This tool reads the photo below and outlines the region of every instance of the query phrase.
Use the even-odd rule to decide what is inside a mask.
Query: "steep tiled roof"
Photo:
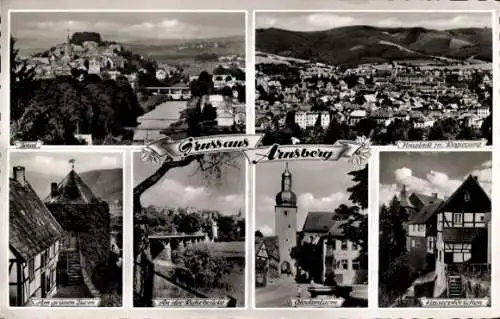
[[[69,174],[57,185],[57,190],[54,197],[53,194],[51,194],[45,198],[44,202],[49,203],[55,203],[59,202],[79,204],[85,204],[92,203],[98,201],[97,197],[93,193],[91,190],[74,170],[71,170]]]
[[[302,232],[307,232],[326,233],[331,232],[332,235],[338,234],[340,237],[342,232],[339,228],[341,224],[345,223],[345,218],[333,212],[309,212],[304,223]]]
[[[443,202],[443,201],[439,199],[434,199],[437,200],[433,203],[428,205],[423,206],[420,210],[409,215],[409,223],[412,224],[424,224],[428,221],[441,206]]]
[[[28,260],[51,246],[58,240],[64,236],[64,232],[62,228],[48,209],[27,182],[24,186],[14,179],[10,179],[10,194],[9,221],[10,225],[9,244],[22,259]]]
[[[486,212],[491,213],[491,201],[490,197],[486,192],[476,177],[469,175],[460,186],[456,189],[454,193],[448,197],[443,205],[443,209],[445,209],[448,211],[455,211],[457,205],[460,206],[460,209],[472,209],[476,212]],[[474,199],[469,202],[464,202],[463,200],[459,200],[459,198],[462,198],[461,194],[468,193],[470,192]]]
[[[268,256],[273,259],[279,260],[280,259],[279,254],[279,246],[278,237],[276,236],[268,236],[270,237],[265,237],[263,238],[263,242],[267,250]]]
[[[432,196],[430,196],[418,193],[412,193],[409,198],[410,201],[413,206],[419,209],[420,209],[424,206],[427,206],[438,202],[442,202],[442,200],[436,197]]]

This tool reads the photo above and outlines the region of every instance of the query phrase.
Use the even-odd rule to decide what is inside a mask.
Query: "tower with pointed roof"
[[[89,186],[75,170],[76,160],[69,159],[70,171],[60,182],[51,183],[50,194],[45,198],[44,203],[65,231],[66,236],[62,246],[60,262],[67,265],[61,269],[67,269],[68,284],[80,282],[84,275],[92,278],[94,271],[98,265],[107,262],[110,253],[111,241],[111,217],[108,203],[97,197]]]
[[[281,191],[276,195],[275,216],[275,232],[278,238],[278,242],[280,262],[280,271],[288,270],[294,273],[294,263],[291,257],[291,249],[297,245],[297,196],[292,190],[292,175],[288,167],[288,163],[287,163],[281,179]]]

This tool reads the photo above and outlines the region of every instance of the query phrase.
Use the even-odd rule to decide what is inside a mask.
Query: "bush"
[[[114,294],[105,294],[101,296],[101,300],[100,307],[121,307],[122,305],[122,298],[120,295],[116,294],[112,293]]]
[[[214,256],[207,248],[199,249],[187,248],[181,252],[178,250],[174,251],[172,255],[172,259],[174,263],[185,268],[190,272],[192,277],[194,278],[193,283],[194,288],[206,288],[210,287],[219,288],[223,288],[224,284],[222,277],[231,273],[231,267],[232,267],[224,257]]]

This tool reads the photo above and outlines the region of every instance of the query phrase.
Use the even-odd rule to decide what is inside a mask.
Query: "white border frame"
[[[83,9],[79,10],[61,9],[56,10],[50,9],[41,9],[37,10],[29,9],[8,9],[7,28],[7,52],[10,52],[11,26],[12,14],[19,13],[108,13],[135,13],[139,14],[144,13],[156,14],[195,13],[237,13],[244,14],[244,22],[245,24],[243,29],[245,33],[244,37],[245,49],[245,85],[246,115],[245,126],[248,133],[248,121],[254,118],[248,114],[248,106],[251,95],[248,86],[249,81],[248,77],[249,63],[249,51],[250,47],[248,44],[249,39],[248,32],[248,11],[246,10],[167,10],[141,10],[125,9],[121,10],[115,9]],[[42,145],[38,150],[53,149],[77,149],[82,148],[91,149],[98,148],[141,150],[145,145],[130,145],[124,144],[122,145]],[[3,119],[8,119],[7,124],[0,123],[4,127],[3,131],[8,133],[7,147],[10,149],[17,149],[10,142],[10,93],[8,96],[8,107],[4,113]],[[10,53],[9,55],[8,67],[9,72],[5,72],[7,78],[8,88],[10,92]],[[253,71],[253,63],[252,68]]]
[[[205,308],[187,307],[134,307],[131,299],[131,308],[138,309],[142,309],[155,312],[174,311],[179,311],[183,312],[188,311],[203,311],[207,310],[211,312],[215,311],[230,312],[228,313],[249,310],[248,299],[249,295],[248,288],[249,269],[248,258],[249,260],[248,251],[248,245],[250,241],[248,237],[247,232],[249,226],[248,219],[248,208],[249,202],[247,192],[247,187],[245,187],[245,191],[243,192],[245,200],[245,241],[244,245],[245,249],[245,267],[244,280],[245,284],[244,305],[245,306],[233,308],[217,308],[209,307]],[[132,188],[129,192],[131,201],[133,206],[133,189],[136,184],[134,178],[134,162],[137,161],[133,158],[140,155],[140,151],[130,151],[131,167],[130,171],[131,173]],[[130,246],[131,259],[130,262],[132,274],[131,276],[132,285],[134,281],[134,275],[133,244],[133,222],[134,214],[132,205],[131,210],[131,223],[132,228]],[[241,153],[243,165],[245,172],[245,183],[247,183],[247,175],[248,159]],[[130,296],[133,300],[133,286],[131,288]],[[166,175],[161,178],[168,178]],[[172,169],[182,169],[182,167]]]
[[[369,170],[369,218],[368,223],[369,227],[368,234],[369,241],[368,254],[369,265],[368,274],[368,308],[295,308],[291,307],[269,308],[257,308],[254,301],[252,305],[254,310],[261,312],[267,310],[271,311],[312,312],[333,311],[347,315],[375,310],[379,313],[386,313],[389,317],[399,316],[403,313],[417,313],[424,316],[433,316],[436,312],[444,314],[449,311],[464,314],[474,312],[483,313],[496,308],[495,291],[496,275],[494,264],[500,261],[492,258],[491,273],[491,287],[490,296],[491,306],[484,308],[420,308],[416,307],[408,308],[381,308],[378,304],[379,275],[378,270],[379,234],[379,189],[378,185],[380,164],[379,159],[380,152],[424,152],[426,149],[401,149],[394,145],[373,145],[372,154],[368,162]],[[465,14],[486,13],[491,14],[492,42],[492,56],[493,94],[493,109],[498,93],[497,87],[498,79],[498,32],[499,22],[496,15],[496,11],[492,9],[488,10],[380,10],[319,10],[315,9],[301,10],[294,9],[286,10],[258,10],[253,10],[253,30],[252,34],[255,48],[253,55],[255,61],[256,43],[256,31],[258,27],[256,23],[256,16],[260,13],[391,13],[461,13]],[[495,135],[495,131],[493,128],[493,146],[486,146],[480,149],[451,149],[445,148],[433,149],[432,152],[492,152],[493,174],[495,174],[494,149],[500,142],[495,142],[499,137]],[[253,271],[252,286],[252,295],[255,300],[255,275]],[[492,196],[492,212],[496,206],[493,194],[497,194],[493,185]],[[492,244],[492,256],[500,255],[500,247],[495,250]],[[493,123],[491,127],[495,128],[495,120],[497,111],[493,111]],[[254,206],[253,215],[255,229],[255,191],[253,197]],[[253,167],[253,189],[255,189],[255,167]],[[492,229],[497,225],[492,213]],[[493,243],[497,237],[493,235],[491,239]],[[253,260],[256,252],[252,251]]]
[[[4,106],[9,104],[9,86],[10,56],[8,50],[10,33],[9,8],[13,11],[43,11],[82,12],[124,11],[115,8],[125,8],[128,12],[189,11],[194,8],[210,10],[215,7],[223,7],[240,11],[271,11],[287,7],[299,12],[309,11],[313,12],[322,11],[326,8],[350,9],[337,11],[349,12],[364,11],[399,11],[422,12],[413,8],[427,8],[426,12],[444,11],[451,12],[470,12],[480,9],[493,12],[493,102],[496,103],[499,92],[497,88],[499,78],[498,49],[498,14],[500,9],[498,1],[463,1],[441,0],[430,1],[378,0],[366,0],[361,2],[341,0],[317,0],[313,1],[295,0],[246,0],[242,1],[214,0],[203,2],[195,0],[171,0],[167,3],[163,0],[121,1],[108,1],[90,0],[82,2],[71,0],[5,0],[1,4],[3,22],[2,27],[2,68],[3,72],[0,76],[2,88],[0,94]],[[158,319],[219,318],[229,313],[205,312],[201,310],[178,312],[149,312],[149,308],[131,308],[132,296],[126,298],[127,282],[130,278],[125,277],[123,295],[123,308],[41,308],[31,309],[30,307],[8,308],[8,294],[5,289],[0,289],[0,317],[4,315],[9,318],[59,318],[95,316],[99,318],[144,318],[146,311],[148,318]],[[419,308],[416,316],[413,309],[399,308],[390,309],[374,307],[369,300],[369,308],[358,308],[356,313],[343,311],[344,308],[313,312],[317,318],[324,319],[334,316],[355,318],[378,317],[414,318],[418,317],[449,318],[494,317],[500,315],[500,305],[497,301],[496,286],[500,272],[492,264],[492,308],[466,308],[456,311],[447,309]],[[281,308],[275,311],[251,313],[253,311],[237,310],[233,317],[248,318],[258,317],[275,319],[282,318],[301,319],[308,314],[307,310],[291,312]],[[253,83],[250,75],[253,71],[252,57],[247,53],[252,52],[253,46],[248,41],[248,31],[254,30],[253,25],[247,25],[246,71],[247,83],[247,116],[253,112],[254,106],[249,98],[254,96]],[[1,150],[11,149],[8,133],[10,129],[7,112],[3,112],[0,137]],[[252,207],[255,201],[255,166],[248,166],[247,195],[254,200],[247,204]],[[127,198],[124,204],[124,234],[128,226],[132,232],[132,225],[127,223],[127,218],[131,218],[131,198]],[[495,111],[493,118],[493,134],[494,146],[489,148],[497,151],[500,135],[496,128],[499,121]],[[3,214],[4,219],[0,226],[4,242],[8,242],[8,214]],[[127,146],[116,146],[126,149],[126,166],[130,168],[130,155],[141,147]],[[397,151],[396,147],[387,149],[375,147],[371,160],[378,166],[378,151]],[[132,239],[124,236],[124,263],[128,262],[126,248],[127,239],[131,249]],[[498,157],[493,153],[493,176],[498,173],[497,163]],[[247,224],[248,236],[253,236],[253,227],[247,218]],[[0,248],[0,272],[7,262],[3,258]],[[253,265],[253,245],[250,241],[250,250],[248,257]],[[370,243],[368,255],[373,256],[372,250],[379,248]],[[0,159],[3,166],[0,175],[4,172],[6,153]],[[494,227],[499,225],[500,219],[492,216]],[[369,177],[378,176],[377,172],[370,168]],[[129,184],[131,170],[127,169],[125,175]],[[371,200],[378,206],[378,197],[373,195]],[[493,245],[492,257],[500,250]],[[249,120],[247,120],[247,132],[251,133]],[[492,200],[494,208],[498,200],[493,196]],[[368,223],[378,223],[377,216]],[[72,151],[72,147],[61,147],[65,150]],[[371,183],[377,183],[370,180],[370,194],[373,190]],[[497,187],[493,185],[493,193],[498,192]],[[252,293],[246,303],[252,302]],[[492,241],[499,238],[493,233]],[[48,151],[50,146],[44,146],[43,150]],[[365,10],[371,7],[381,10]],[[370,271],[370,285],[373,284]],[[301,10],[307,6],[311,10]],[[247,284],[253,286],[253,280]],[[5,206],[0,206],[5,211]]]
[[[124,218],[126,210],[125,211],[126,189],[125,190],[126,182],[126,154],[124,150],[99,150],[91,151],[83,149],[74,150],[75,153],[87,153],[102,154],[103,156],[106,154],[120,154],[121,158],[122,180],[122,218]],[[50,154],[66,154],[67,152],[69,158],[71,153],[61,149],[57,150],[44,150],[22,149],[11,149],[7,151],[7,167],[11,169],[10,163],[11,155],[14,153],[19,153],[34,154],[31,156],[44,155],[50,156]],[[122,228],[122,283],[124,283],[126,265],[124,256],[125,250],[125,224],[123,221]],[[20,309],[31,308],[37,310],[46,308],[47,307],[29,306],[10,306],[9,293],[7,290],[6,297],[6,301],[9,309]],[[124,290],[122,287],[122,306],[118,307],[105,307],[112,309],[123,309],[125,302],[124,303],[125,297]],[[7,212],[9,212],[10,203],[9,202],[9,193],[6,192],[7,202]],[[7,277],[7,284],[9,281],[9,274],[8,267],[6,267],[7,273],[5,274]],[[10,173],[6,174],[7,180],[7,185],[9,185],[10,179],[9,177]],[[5,251],[7,252],[6,260],[9,260],[9,248]],[[98,309],[101,307],[85,307],[88,309]],[[8,224],[7,235],[9,238],[10,229]],[[54,307],[51,309],[58,308],[62,308],[60,307]],[[10,216],[10,213],[5,215]]]

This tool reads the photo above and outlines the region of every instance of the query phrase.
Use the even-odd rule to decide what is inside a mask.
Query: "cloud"
[[[289,30],[306,31],[313,31],[324,30],[339,27],[357,24],[361,22],[350,16],[340,15],[329,13],[312,13],[305,15],[288,15],[280,14],[275,17],[267,14],[257,15],[256,20],[256,26],[259,28],[264,28],[275,27]]]
[[[397,184],[391,184],[389,185],[385,184],[381,184],[379,190],[379,203],[382,204],[388,204],[392,199],[395,195],[399,193],[400,189]]]
[[[18,165],[26,167],[27,171],[33,171],[44,174],[60,175],[64,175],[68,173],[71,167],[69,160],[73,158],[76,160],[75,169],[78,172],[82,172],[92,170],[117,168],[122,167],[122,157],[121,153],[90,153],[76,152],[72,154],[64,153],[44,153],[21,152],[15,153],[14,151],[11,155],[11,166]]]
[[[473,170],[470,174],[473,176],[477,176],[478,181],[480,184],[485,190],[487,194],[491,197],[492,191],[492,176],[493,178],[492,169],[492,160],[482,163],[481,168]]]
[[[101,167],[110,168],[121,166],[122,162],[121,164],[122,159],[118,157],[114,156],[115,157],[107,156],[103,156],[100,161],[100,165]]]
[[[257,230],[258,230],[265,236],[270,236],[274,235],[274,231],[273,228],[267,225],[262,225],[264,226],[260,226]]]
[[[388,19],[383,19],[378,22],[377,25],[380,27],[387,27],[387,28],[399,26],[401,25],[401,21],[395,18],[386,18]]]
[[[426,15],[410,13],[389,14],[383,13],[332,13],[319,12],[315,13],[305,13],[301,14],[293,13],[259,13],[256,17],[256,26],[259,28],[266,28],[273,27],[299,31],[314,31],[325,30],[338,27],[358,25],[368,25],[386,28],[411,27],[422,27],[436,29],[446,29],[491,26],[491,15],[485,14],[446,14]]]
[[[441,197],[448,197],[456,190],[469,175],[477,176],[480,184],[491,197],[492,191],[492,161],[486,161],[479,166],[482,168],[474,169],[468,174],[459,179],[450,178],[446,173],[431,170],[426,174],[425,178],[414,176],[412,170],[406,167],[402,167],[395,170],[394,174],[396,183],[392,184],[381,184],[379,190],[379,204],[388,204],[394,195],[398,195],[401,189],[402,185],[406,185],[408,191],[428,195],[436,193]]]
[[[129,19],[125,16],[117,14],[105,14],[101,16],[87,18],[80,15],[74,16],[70,19],[66,17],[37,14],[31,17],[34,21],[29,21],[30,17],[21,14],[16,14],[13,24],[13,35],[18,38],[33,39],[42,39],[63,42],[68,32],[75,32],[90,31],[100,33],[104,39],[119,41],[130,41],[140,39],[180,39],[221,37],[235,35],[243,35],[245,30],[243,19],[240,26],[234,18],[234,14],[230,17],[221,13],[216,13],[196,16],[183,13],[170,18],[160,17],[150,14],[135,15]],[[227,16],[229,20],[228,24],[223,24]],[[214,15],[211,22],[210,14]]]
[[[492,166],[492,160],[491,160],[484,162],[482,165],[482,167],[489,168],[493,167]]]
[[[308,213],[312,211],[334,211],[340,204],[352,204],[349,200],[349,194],[345,192],[337,192],[324,197],[317,197],[311,193],[305,193],[298,195],[297,204],[298,208],[297,223],[297,229],[300,230],[304,223]],[[256,229],[260,229],[263,227],[269,227],[274,233],[275,219],[275,197],[258,195],[256,199]]]
[[[307,22],[311,28],[319,28],[328,29],[337,27],[342,26],[352,25],[356,22],[355,18],[348,16],[342,16],[330,14],[312,14],[307,17]]]
[[[412,170],[406,167],[403,167],[396,170],[395,173],[396,180],[402,180],[408,178],[412,176]]]
[[[243,194],[234,194],[224,195],[218,194],[203,186],[199,187],[188,185],[183,185],[182,183],[172,179],[164,179],[150,189],[144,194],[142,199],[145,205],[150,205],[174,207],[185,207],[189,206],[204,209],[211,209],[220,211],[222,213],[233,214],[237,213],[240,209],[243,211],[245,207],[245,199]]]
[[[277,23],[277,19],[271,17],[265,16],[256,16],[256,26],[259,28],[269,28],[274,27]]]

